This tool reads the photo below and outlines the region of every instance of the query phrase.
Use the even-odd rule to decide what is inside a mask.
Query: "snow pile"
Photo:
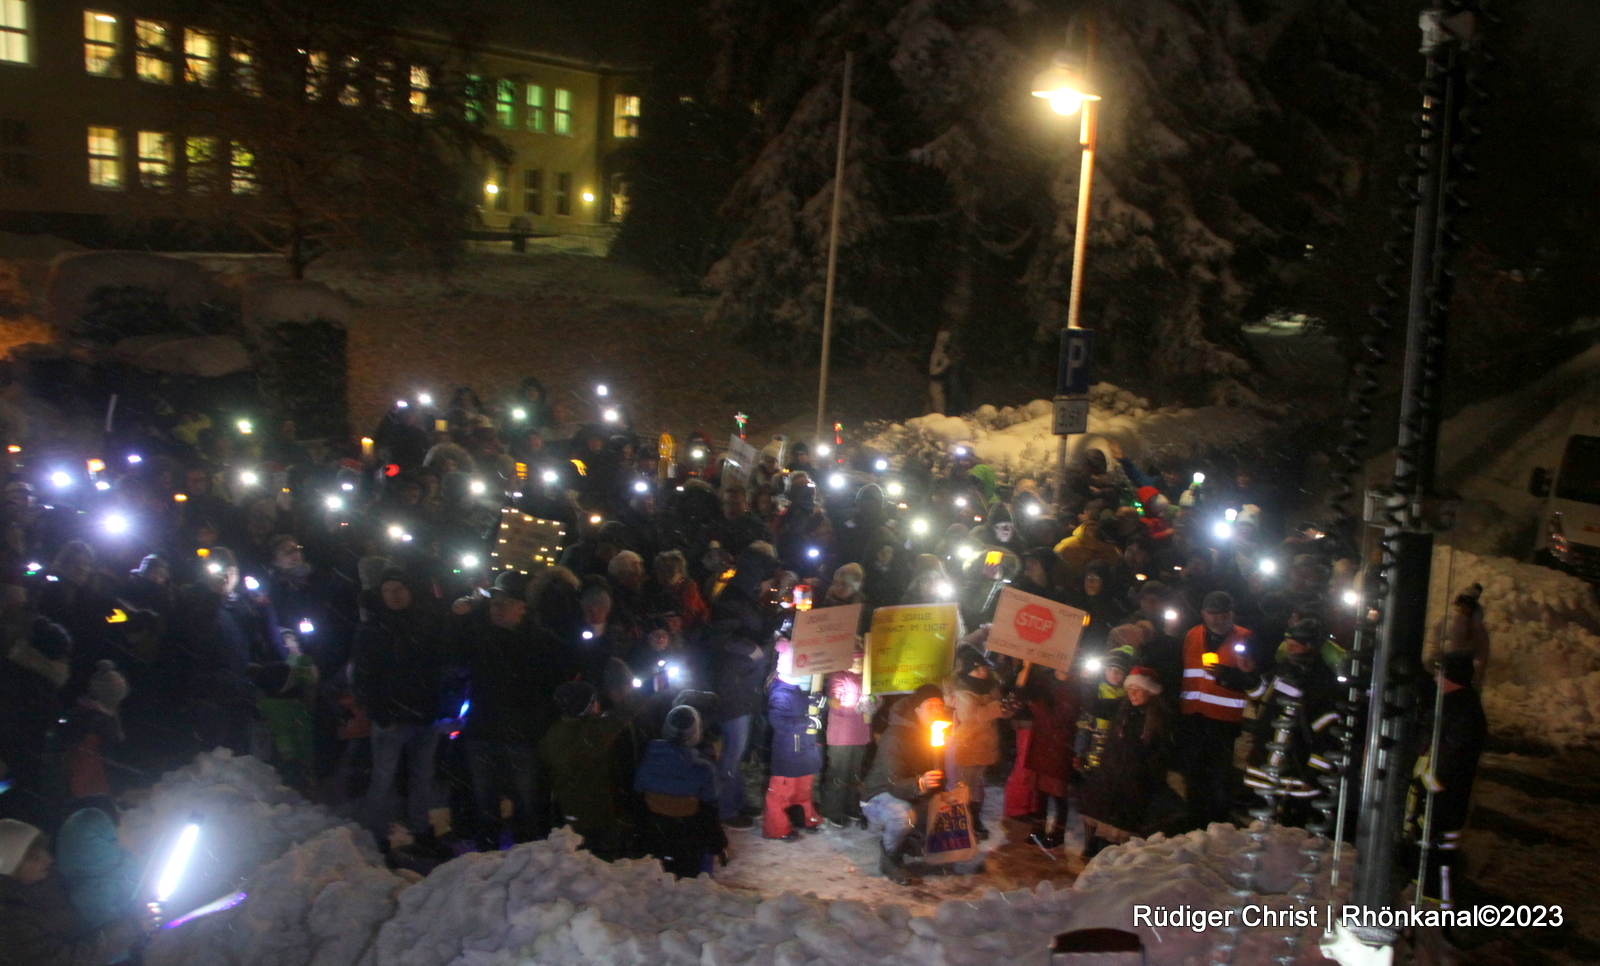
[[[1109,450],[1112,443],[1120,447],[1125,454],[1139,460],[1167,457],[1185,459],[1238,451],[1261,443],[1273,427],[1272,421],[1259,414],[1235,407],[1212,406],[1199,409],[1156,408],[1146,399],[1106,382],[1091,387],[1088,433],[1069,437],[1069,455],[1076,455],[1084,446]],[[970,444],[978,458],[1013,478],[1053,472],[1059,439],[1052,432],[1052,402],[1040,398],[1023,406],[999,408],[987,404],[962,417],[932,414],[877,428],[865,445],[898,458],[898,464],[920,464],[931,467],[942,463],[956,443]]]
[[[1482,602],[1491,650],[1482,700],[1494,735],[1558,747],[1584,746],[1600,739],[1600,607],[1593,588],[1584,581],[1561,572],[1500,557],[1482,556],[1444,546],[1435,549],[1429,623],[1434,647],[1450,600],[1473,583],[1483,584]]]

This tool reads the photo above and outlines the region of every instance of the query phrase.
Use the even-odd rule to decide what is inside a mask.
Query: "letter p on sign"
[[[1019,609],[1014,619],[1014,627],[1020,638],[1035,644],[1042,643],[1050,638],[1054,631],[1056,622],[1053,614],[1047,608],[1037,605],[1028,605]]]

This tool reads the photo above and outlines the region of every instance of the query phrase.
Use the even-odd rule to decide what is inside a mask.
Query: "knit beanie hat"
[[[1202,603],[1202,611],[1216,614],[1231,613],[1234,609],[1234,602],[1232,596],[1224,591],[1217,590],[1207,594]]]
[[[631,690],[634,677],[630,668],[620,658],[613,656],[607,659],[602,676],[602,685],[607,692],[623,690]]]
[[[1154,671],[1150,668],[1143,666],[1137,666],[1130,671],[1123,684],[1124,689],[1140,688],[1152,695],[1160,695],[1162,689]]]
[[[589,683],[581,681],[569,681],[562,684],[555,690],[554,701],[563,715],[570,717],[581,717],[591,706],[595,700],[596,694],[594,687]]]
[[[674,745],[692,745],[697,743],[701,732],[701,715],[694,707],[687,705],[677,705],[668,714],[662,727],[662,739]]]
[[[113,714],[117,713],[120,705],[129,693],[129,685],[125,678],[116,669],[114,662],[104,659],[99,661],[87,687],[87,695]]]
[[[20,865],[34,843],[42,834],[38,828],[23,822],[8,818],[0,820],[0,874],[11,876]]]
[[[1481,605],[1480,599],[1484,589],[1481,583],[1474,583],[1466,590],[1457,596],[1454,601],[1456,606],[1463,606],[1476,611]]]
[[[1118,669],[1127,672],[1132,666],[1132,657],[1128,649],[1121,646],[1108,652],[1102,659],[1102,666],[1105,670]]]

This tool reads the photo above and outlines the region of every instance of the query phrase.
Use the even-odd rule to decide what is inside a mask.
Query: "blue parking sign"
[[[1090,374],[1094,332],[1087,329],[1063,329],[1061,333],[1060,350],[1058,365],[1058,380],[1056,394],[1060,396],[1086,396],[1089,392],[1091,378]]]

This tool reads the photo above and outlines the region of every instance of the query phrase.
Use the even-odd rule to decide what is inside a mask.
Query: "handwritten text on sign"
[[[1085,612],[1007,587],[1001,594],[987,641],[987,649],[1055,669],[1066,670],[1071,668],[1082,629]]]
[[[794,673],[825,674],[849,669],[853,660],[861,604],[853,604],[823,608],[814,608],[796,615],[791,644],[794,656]]]
[[[956,604],[879,607],[873,612],[868,651],[868,675],[871,693],[879,694],[911,691],[924,683],[938,683],[950,672],[955,642],[959,633]]]

